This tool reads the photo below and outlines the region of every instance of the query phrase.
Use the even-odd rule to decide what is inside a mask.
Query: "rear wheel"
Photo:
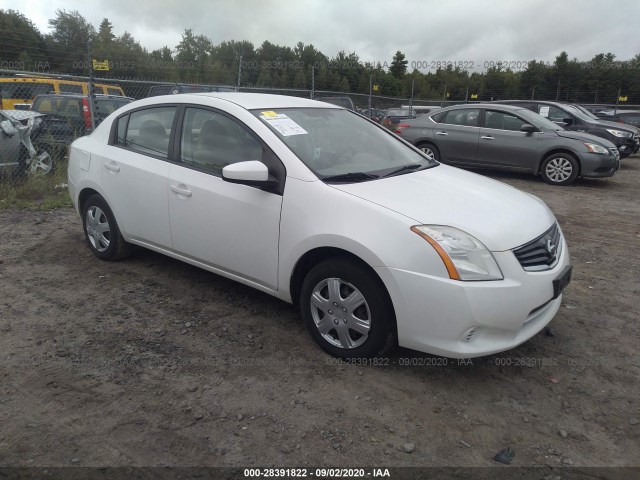
[[[417,144],[417,148],[422,151],[425,155],[431,159],[436,161],[440,161],[440,152],[436,146],[428,143]]]
[[[95,194],[88,198],[83,207],[82,212],[83,224],[86,240],[93,253],[99,258],[105,260],[117,260],[125,258],[131,254],[133,246],[126,242],[122,236],[117,224],[114,216],[109,206],[102,196]]]
[[[579,165],[577,160],[572,155],[565,153],[558,153],[551,155],[544,160],[541,169],[541,176],[546,183],[563,186],[573,183],[578,176],[579,172]]]
[[[391,301],[385,288],[379,279],[363,266],[355,261],[339,258],[325,260],[313,267],[305,278],[302,284],[299,303],[302,317],[312,337],[327,353],[340,358],[368,358],[378,356],[395,343],[395,317]]]

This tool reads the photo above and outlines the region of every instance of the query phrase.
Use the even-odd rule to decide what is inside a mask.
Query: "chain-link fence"
[[[0,112],[0,175],[4,185],[16,184],[31,176],[38,175],[50,175],[56,171],[63,181],[69,145],[78,137],[87,134],[108,115],[130,101],[157,95],[198,92],[223,91],[234,91],[264,93],[311,98],[349,107],[380,122],[388,108],[415,108],[418,112],[454,104],[478,102],[466,95],[464,99],[453,100],[442,98],[424,99],[386,96],[375,94],[365,94],[309,89],[276,88],[222,84],[199,84],[160,82],[130,79],[96,78],[91,85],[88,77],[65,75],[46,76],[32,72],[20,72],[0,70],[0,98],[2,105]],[[599,104],[599,108],[616,108],[614,104]],[[88,95],[91,88],[96,95]]]

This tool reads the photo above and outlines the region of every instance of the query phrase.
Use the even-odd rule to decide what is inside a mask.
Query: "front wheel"
[[[86,240],[93,253],[99,258],[105,260],[116,260],[124,258],[130,255],[132,250],[132,245],[125,241],[119,229],[114,216],[109,206],[102,196],[95,194],[88,198],[83,206],[82,213],[84,231]]]
[[[374,274],[358,263],[350,260],[337,258],[323,261],[312,268],[305,278],[302,284],[299,303],[302,317],[311,335],[318,344],[331,355],[344,359],[369,358],[378,356],[395,343],[395,317],[390,298],[383,284]]]
[[[577,161],[572,155],[564,153],[559,153],[548,156],[544,161],[541,168],[541,176],[545,182],[554,185],[564,186],[573,183],[578,176],[579,172],[579,165]]]

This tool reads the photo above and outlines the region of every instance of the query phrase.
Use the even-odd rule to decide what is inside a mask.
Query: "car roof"
[[[498,108],[502,109],[506,111],[510,111],[515,112],[523,109],[523,107],[515,105],[496,103],[484,103],[462,104],[454,105],[442,108],[437,110],[433,112],[434,115],[441,113],[444,111],[460,109],[465,108],[476,108],[493,109]]]
[[[181,98],[208,97],[224,100],[235,104],[248,110],[266,108],[334,108],[344,109],[343,107],[309,99],[282,95],[236,92],[203,92],[201,93],[195,93],[179,94],[171,96],[174,101]],[[153,97],[157,99],[163,97]]]

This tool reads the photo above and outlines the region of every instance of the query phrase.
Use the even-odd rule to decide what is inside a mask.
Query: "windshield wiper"
[[[356,182],[370,180],[379,178],[379,176],[363,172],[350,172],[348,173],[340,174],[323,177],[322,180],[326,182]]]
[[[414,164],[407,164],[396,169],[384,175],[384,177],[389,177],[397,175],[403,173],[407,171],[419,170],[420,169],[426,168],[430,165]]]

